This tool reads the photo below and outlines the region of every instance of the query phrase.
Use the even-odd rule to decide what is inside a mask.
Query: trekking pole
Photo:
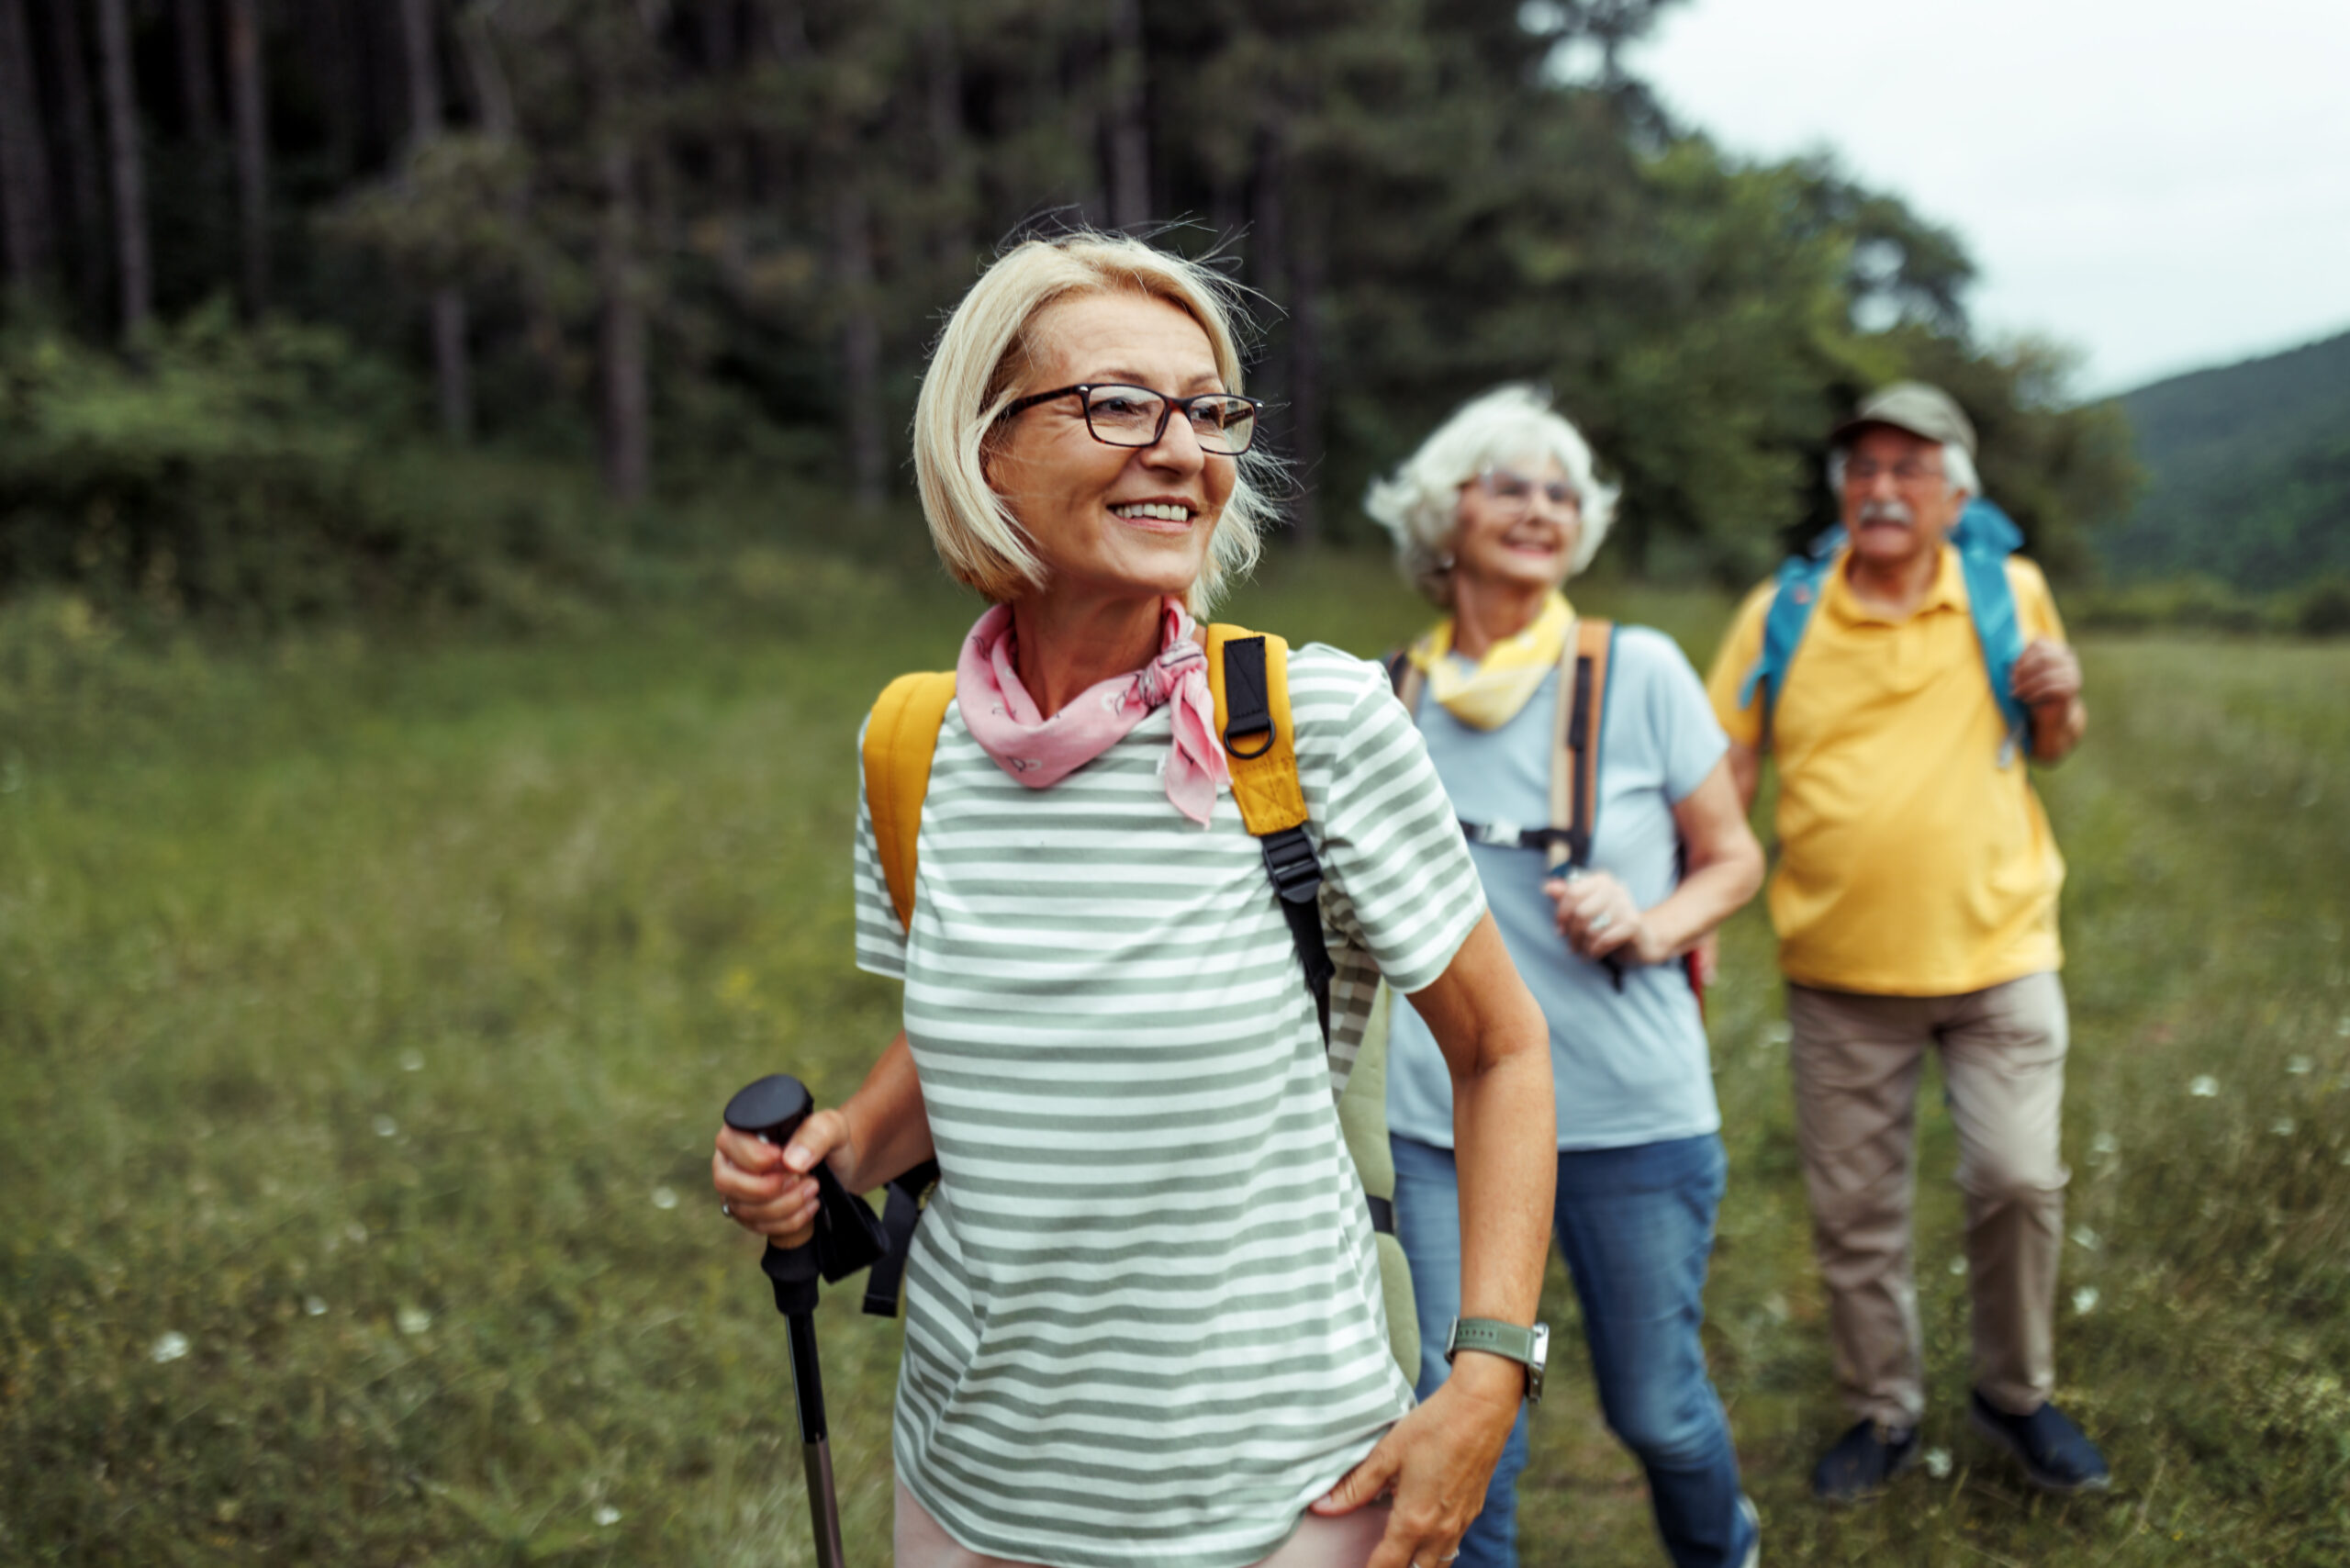
[[[813,1316],[819,1298],[818,1279],[834,1282],[872,1263],[884,1250],[879,1224],[867,1205],[841,1187],[822,1159],[812,1170],[819,1190],[819,1206],[811,1239],[789,1249],[769,1239],[760,1265],[771,1282],[778,1309],[787,1319],[796,1404],[818,1568],[845,1568]],[[782,1148],[813,1110],[812,1096],[797,1079],[778,1073],[755,1081],[734,1095],[723,1112],[726,1126]]]

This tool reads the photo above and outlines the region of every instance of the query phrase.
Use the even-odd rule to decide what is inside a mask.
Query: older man
[[[1743,604],[1707,684],[1750,803],[1765,749],[1777,756],[1780,863],[1768,896],[1787,989],[1797,1125],[1818,1260],[1830,1296],[1834,1372],[1857,1421],[1825,1455],[1813,1476],[1818,1496],[1844,1503],[1873,1494],[1916,1461],[1925,1397],[1910,1249],[1916,1092],[1927,1050],[1939,1048],[1958,1140],[1973,1323],[1973,1423],[2020,1460],[2034,1484],[2061,1493],[2106,1487],[2109,1471],[2095,1445],[2053,1406],[2053,1325],[2065,1182],[2058,1138],[2067,1028],[2056,911],[2065,868],[2017,750],[2053,763],[2077,745],[2087,724],[2079,674],[2042,575],[2026,561],[1950,540],[1977,487],[1973,426],[1947,394],[1906,382],[1874,394],[1834,432],[1831,468],[1846,539],[1824,566],[1762,586]],[[2001,639],[2021,642],[2003,694],[1993,686]]]

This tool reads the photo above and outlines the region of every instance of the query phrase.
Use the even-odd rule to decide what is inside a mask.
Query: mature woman
[[[1682,958],[1754,893],[1763,872],[1702,685],[1672,639],[1641,627],[1617,632],[1597,704],[1595,806],[1587,863],[1550,871],[1541,823],[1556,829],[1550,790],[1580,638],[1561,586],[1592,560],[1608,527],[1617,493],[1595,481],[1588,445],[1536,389],[1505,386],[1461,407],[1389,480],[1372,484],[1365,508],[1393,534],[1404,570],[1448,616],[1407,650],[1417,725],[1461,820],[1501,935],[1547,1017],[1558,1114],[1554,1224],[1579,1297],[1605,1417],[1645,1467],[1666,1551],[1680,1568],[1751,1562],[1759,1533],[1700,1345],[1701,1295],[1726,1168],[1698,999]],[[1456,1198],[1483,1136],[1461,1116],[1428,1013],[1397,1007],[1389,1047],[1389,1122],[1397,1170],[1396,1219],[1426,1325],[1447,1319],[1457,1249]],[[1461,1568],[1515,1563],[1515,1481],[1527,1458],[1522,1416],[1464,1546]],[[1424,1355],[1418,1393],[1427,1400],[1445,1387],[1447,1367]]]
[[[1264,503],[1226,292],[1215,274],[1127,239],[1085,234],[1021,245],[996,262],[953,314],[918,400],[914,456],[931,532],[947,569],[992,602],[964,643],[925,796],[912,917],[901,927],[863,809],[856,845],[858,964],[905,982],[904,1027],[845,1104],[813,1115],[783,1150],[721,1130],[712,1181],[739,1225],[794,1245],[811,1230],[816,1160],[863,1192],[934,1154],[944,1175],[915,1238],[895,1421],[900,1568],[1034,1563],[1084,1568],[1234,1568],[1251,1563],[1437,1568],[1454,1555],[1521,1404],[1527,1368],[1500,1355],[1464,1352],[1442,1393],[1417,1405],[1389,1351],[1366,1204],[1342,1143],[1320,1025],[1259,848],[1237,814],[1193,617],[1254,554]],[[1377,668],[1316,646],[1289,657],[1294,748],[1335,926],[1422,1009],[1474,1156],[1462,1159],[1461,1312],[1523,1327],[1533,1323],[1547,1226],[1551,1092],[1539,1011],[1511,969],[1439,784]]]

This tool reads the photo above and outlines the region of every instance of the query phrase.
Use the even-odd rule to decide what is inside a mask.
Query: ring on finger
[[[722,1200],[720,1207],[722,1215],[731,1219],[734,1215],[732,1208],[731,1200]]]
[[[1612,926],[1615,918],[1612,912],[1603,911],[1587,923],[1587,931],[1595,935],[1603,932]]]

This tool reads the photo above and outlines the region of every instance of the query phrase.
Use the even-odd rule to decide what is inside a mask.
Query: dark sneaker
[[[1865,1419],[1848,1430],[1816,1466],[1812,1491],[1819,1500],[1839,1505],[1860,1501],[1883,1490],[1891,1481],[1916,1463],[1920,1450],[1917,1429],[1891,1428]]]
[[[1972,1427],[2009,1450],[2020,1462],[2032,1486],[2056,1495],[2105,1490],[2110,1486],[2109,1468],[2099,1451],[2076,1425],[2052,1404],[2045,1403],[2029,1416],[2011,1416],[1990,1406],[1977,1391],[1969,1403]]]

